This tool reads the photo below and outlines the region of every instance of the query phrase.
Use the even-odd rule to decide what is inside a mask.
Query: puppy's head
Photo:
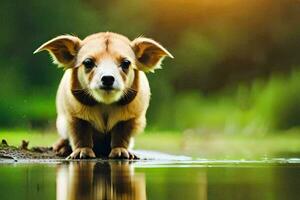
[[[155,70],[160,67],[161,62],[165,56],[173,57],[166,49],[152,39],[141,37],[131,41],[127,38],[119,34],[106,32],[108,33],[99,33],[91,35],[82,40],[75,36],[67,35],[59,36],[41,45],[34,53],[35,53],[45,50],[49,51],[55,63],[66,68],[70,68],[77,69],[77,77],[82,88],[97,101],[102,103],[109,104],[116,102],[124,95],[126,95],[126,91],[131,89],[135,76],[134,70],[141,70],[146,72]]]

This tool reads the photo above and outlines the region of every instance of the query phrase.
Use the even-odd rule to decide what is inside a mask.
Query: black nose
[[[101,79],[103,86],[110,87],[112,86],[115,80],[113,76],[103,76]]]

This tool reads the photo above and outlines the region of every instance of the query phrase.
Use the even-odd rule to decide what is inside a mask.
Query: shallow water
[[[193,160],[183,157],[177,160],[167,159],[162,159],[132,162],[124,161],[104,161],[58,162],[26,163],[27,162],[4,164],[0,164],[0,200],[13,199],[104,199],[136,199],[138,200],[149,199],[157,200],[162,199],[182,200],[197,199],[265,199],[298,199],[300,186],[300,160],[296,159],[246,160]]]

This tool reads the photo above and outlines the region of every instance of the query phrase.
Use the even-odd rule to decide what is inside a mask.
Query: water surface
[[[125,161],[100,161],[62,162],[22,163],[0,164],[0,200],[13,199],[44,199],[73,199],[135,199],[139,200],[148,199],[158,200],[163,199],[181,200],[198,199],[241,199],[245,200],[250,199],[298,199],[300,188],[300,163],[299,159],[279,159],[251,161],[239,160],[190,160],[186,159],[177,161],[168,160],[144,161],[131,162]]]

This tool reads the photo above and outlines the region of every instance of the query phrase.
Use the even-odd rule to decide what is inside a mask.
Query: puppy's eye
[[[92,59],[88,58],[84,60],[82,64],[87,68],[90,69],[94,67],[95,65],[94,61]]]
[[[127,70],[129,67],[131,63],[129,60],[125,59],[120,63],[120,67],[124,70]]]

